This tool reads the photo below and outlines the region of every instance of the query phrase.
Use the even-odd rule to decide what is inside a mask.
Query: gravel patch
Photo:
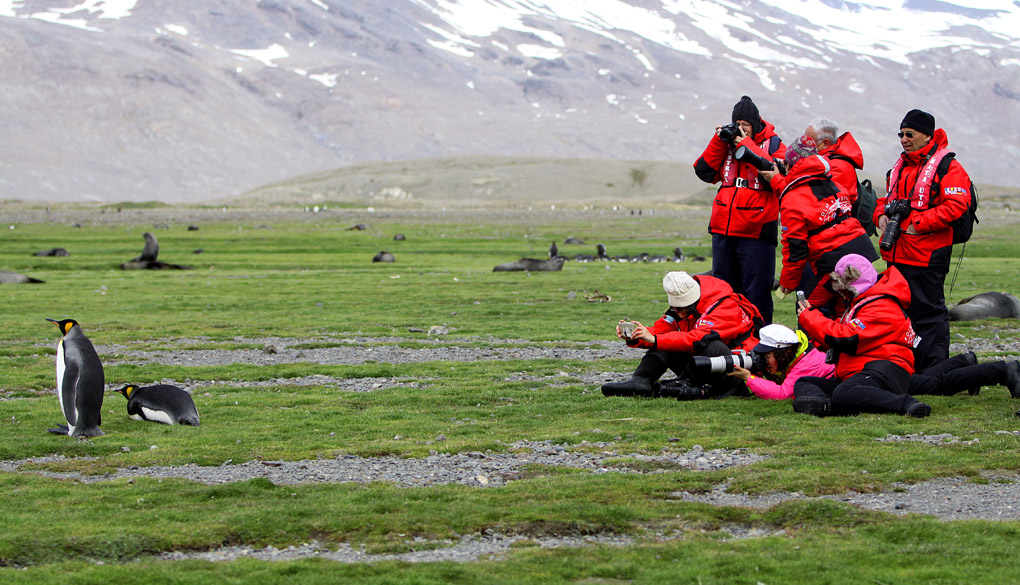
[[[900,515],[911,514],[931,515],[945,521],[971,519],[1006,521],[1020,520],[1020,474],[986,476],[988,483],[975,483],[967,478],[939,478],[916,484],[896,482],[885,491],[874,493],[850,492],[846,494],[809,497],[799,492],[786,492],[754,496],[744,494],[728,493],[726,483],[715,486],[711,492],[702,494],[675,491],[672,495],[682,501],[706,503],[714,505],[765,508],[787,501],[805,501],[826,499],[844,502],[867,509]]]
[[[341,346],[320,348],[291,348],[290,346],[323,342],[323,340],[293,339],[276,339],[260,349],[133,350],[123,345],[99,346],[97,350],[104,358],[104,365],[142,365],[152,363],[176,366],[203,366],[239,364],[264,365],[299,363],[310,363],[326,365],[353,365],[373,362],[397,364],[442,361],[464,362],[554,359],[591,361],[612,358],[639,359],[644,350],[629,348],[621,343],[599,342],[576,348],[548,347],[532,343],[512,344],[498,343],[488,347],[471,347],[459,346],[447,341],[434,347],[402,347],[398,345],[373,345],[367,340],[333,340]],[[475,344],[480,340],[464,339],[460,343]],[[413,340],[414,345],[421,345],[421,341]]]
[[[697,445],[685,453],[664,452],[658,456],[635,453],[621,454],[611,450],[612,444],[582,442],[577,446],[585,450],[544,442],[519,441],[508,446],[509,452],[434,453],[421,459],[394,457],[361,457],[349,455],[327,460],[280,461],[253,461],[237,464],[229,463],[215,467],[194,465],[137,467],[123,468],[114,473],[92,476],[74,472],[30,471],[36,474],[59,479],[71,479],[83,483],[94,483],[120,478],[147,477],[160,479],[181,478],[208,484],[221,484],[264,477],[278,485],[291,485],[311,483],[355,483],[387,482],[403,487],[423,487],[456,483],[476,487],[491,487],[504,485],[520,475],[528,464],[582,469],[595,473],[659,473],[681,469],[704,471],[753,464],[766,458],[741,449],[706,451]],[[0,461],[0,472],[18,472],[22,463],[44,463],[60,461],[64,458],[57,456],[14,461]],[[630,468],[621,458],[641,464],[641,469]],[[643,467],[654,467],[653,471],[645,471]]]
[[[901,436],[899,435],[889,435],[875,440],[881,442],[920,442],[932,445],[967,444],[975,444],[981,441],[977,438],[966,441],[962,441],[957,437],[949,433],[943,433],[934,435],[918,434],[913,434]]]
[[[317,542],[277,549],[271,546],[259,549],[244,547],[225,547],[211,551],[191,553],[173,552],[163,553],[159,558],[163,560],[177,560],[196,559],[216,562],[234,560],[244,557],[267,561],[284,561],[312,557],[347,563],[363,563],[393,560],[413,563],[422,562],[497,560],[507,555],[516,544],[525,543],[542,549],[559,548],[573,548],[598,545],[609,546],[627,546],[636,543],[633,537],[617,535],[596,535],[535,538],[517,535],[507,535],[488,531],[484,534],[467,535],[456,541],[447,539],[439,541],[417,538],[406,541],[410,552],[383,554],[367,553],[364,545],[358,546],[343,543],[333,550]],[[417,547],[425,550],[413,550]]]

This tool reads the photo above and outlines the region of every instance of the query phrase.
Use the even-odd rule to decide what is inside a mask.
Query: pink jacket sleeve
[[[793,367],[781,384],[759,377],[754,377],[747,381],[747,388],[758,397],[768,400],[779,400],[793,398],[795,380],[803,376],[830,377],[834,372],[834,365],[825,363],[825,354],[817,349],[811,348]]]

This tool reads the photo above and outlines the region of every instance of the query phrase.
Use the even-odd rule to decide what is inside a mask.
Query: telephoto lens
[[[734,158],[739,161],[751,164],[760,171],[769,171],[773,170],[773,164],[772,160],[761,157],[749,149],[745,146],[739,146],[734,153]]]
[[[757,354],[742,353],[714,357],[696,356],[693,357],[693,365],[696,369],[713,373],[728,373],[734,371],[734,365],[752,371],[759,371],[757,362],[758,358]]]

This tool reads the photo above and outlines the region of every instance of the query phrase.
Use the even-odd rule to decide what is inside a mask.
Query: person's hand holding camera
[[[751,371],[737,365],[734,365],[732,371],[727,373],[727,376],[738,378],[745,382],[749,380],[752,374],[751,375]]]

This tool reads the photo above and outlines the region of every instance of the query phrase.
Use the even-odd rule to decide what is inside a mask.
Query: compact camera
[[[712,373],[728,373],[733,371],[735,366],[743,368],[755,373],[760,373],[766,371],[766,365],[760,355],[754,352],[749,353],[742,351],[728,355],[712,357],[698,356],[693,357],[693,368]]]
[[[633,333],[637,326],[637,324],[631,321],[621,321],[618,325],[620,329],[621,334],[624,338],[628,340],[632,338]]]

